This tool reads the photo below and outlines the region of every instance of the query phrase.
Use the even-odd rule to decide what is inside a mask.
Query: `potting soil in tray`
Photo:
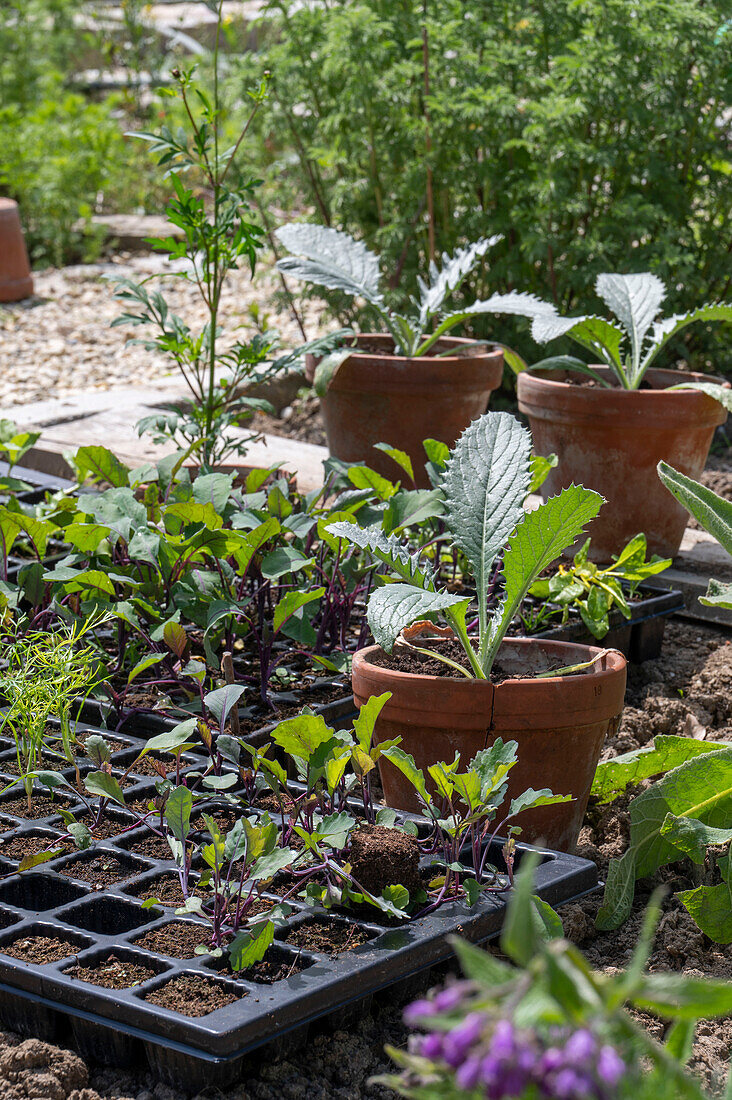
[[[130,851],[131,845],[154,836],[140,826],[129,832],[99,840],[90,852],[63,857],[22,874],[9,874],[0,883],[0,1024],[51,1038],[62,1018],[69,1018],[81,1052],[109,1064],[134,1057],[135,1043],[142,1041],[152,1071],[168,1083],[189,1089],[212,1085],[224,1086],[239,1076],[248,1053],[265,1042],[278,1042],[315,1019],[337,1013],[452,956],[447,936],[455,933],[480,943],[499,933],[507,903],[503,895],[488,895],[473,907],[453,901],[421,918],[389,925],[376,910],[335,915],[291,899],[292,915],[276,929],[275,942],[263,960],[240,974],[230,972],[226,961],[195,952],[198,945],[211,943],[207,924],[195,917],[182,917],[158,903],[145,908],[142,897],[155,897],[163,879],[178,885],[174,860]],[[553,905],[577,897],[597,886],[595,865],[573,856],[545,851],[536,875],[536,892]],[[119,864],[129,873],[95,889],[93,883],[70,873],[76,864],[99,861],[102,868]],[[12,831],[12,840],[54,831],[41,815]],[[253,903],[252,913],[266,910],[279,899],[265,893]],[[364,829],[364,868],[368,866],[369,829]],[[125,828],[125,814],[115,810],[117,829]],[[488,859],[501,866],[499,843]],[[55,802],[43,807],[58,821]],[[398,868],[399,852],[389,857]]]

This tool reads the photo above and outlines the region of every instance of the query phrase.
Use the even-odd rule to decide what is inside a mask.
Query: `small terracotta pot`
[[[652,369],[645,377],[652,388],[633,391],[570,384],[567,373],[521,373],[517,381],[519,410],[528,416],[537,454],[557,453],[559,461],[541,488],[545,499],[573,483],[598,491],[607,500],[598,517],[587,526],[592,540],[590,555],[594,560],[608,562],[640,531],[647,535],[649,551],[670,558],[677,554],[688,520],[688,513],[664,487],[657,475],[656,466],[661,459],[696,480],[704,469],[715,428],[726,420],[727,412],[717,401],[700,391],[670,391],[664,388],[684,381],[721,382],[710,376]],[[596,367],[597,372],[609,376],[608,368]]]
[[[486,681],[404,673],[373,663],[371,658],[382,650],[374,645],[356,653],[353,661],[352,680],[356,706],[361,706],[369,697],[389,691],[393,694],[380,713],[375,730],[376,743],[401,736],[401,748],[412,756],[423,771],[438,761],[451,761],[457,750],[466,766],[479,750],[491,746],[497,737],[518,742],[518,762],[510,772],[502,819],[511,799],[528,788],[549,788],[556,794],[572,794],[574,801],[527,811],[517,822],[522,828],[521,840],[545,843],[557,850],[572,851],[576,844],[604,739],[617,731],[623,708],[627,664],[622,654],[611,650],[584,674],[540,679],[508,679],[496,685]],[[546,657],[559,659],[563,666],[588,660],[601,651],[597,648],[537,639],[510,639],[503,643],[498,659],[504,670],[525,676],[546,667]],[[416,812],[421,808],[410,784],[394,766],[384,759],[378,763],[387,805]]]
[[[356,341],[358,346],[368,348],[369,352],[349,357],[342,363],[321,403],[330,455],[349,462],[363,462],[384,476],[393,479],[400,476],[399,467],[386,455],[373,448],[376,443],[385,442],[406,452],[411,457],[417,487],[428,488],[429,482],[424,467],[426,457],[422,443],[425,438],[439,439],[451,447],[471,421],[485,412],[491,392],[502,383],[503,355],[501,350],[477,346],[467,339],[445,338],[435,347],[438,351],[466,349],[463,354],[414,358],[392,355],[393,338],[380,334],[360,334]],[[306,359],[306,373],[311,380],[318,360],[309,355]]]
[[[0,198],[0,302],[11,302],[30,297],[33,293],[33,283],[27,251],[20,221],[17,203],[13,200],[6,198]]]

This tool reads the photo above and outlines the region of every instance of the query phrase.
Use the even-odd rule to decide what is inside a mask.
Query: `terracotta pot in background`
[[[661,459],[695,480],[699,478],[705,465],[715,428],[726,420],[727,411],[711,397],[699,391],[669,391],[663,388],[682,382],[701,381],[720,382],[713,377],[665,370],[649,370],[645,378],[652,388],[634,391],[571,384],[566,373],[521,373],[517,385],[519,410],[528,416],[537,454],[557,453],[559,461],[541,488],[545,499],[573,483],[598,491],[608,501],[586,530],[592,539],[590,557],[607,563],[640,531],[647,535],[649,552],[672,558],[678,551],[688,520],[688,513],[667,491],[657,476],[656,466]],[[609,377],[609,369],[597,366],[595,370]]]
[[[29,297],[33,294],[33,283],[27,251],[20,221],[17,203],[13,200],[6,198],[0,198],[0,301],[5,302],[17,301]]]
[[[584,674],[540,679],[509,679],[495,685],[487,681],[450,678],[393,671],[370,661],[380,648],[372,645],[354,655],[352,676],[355,704],[360,707],[369,697],[389,691],[393,694],[380,713],[374,734],[377,742],[401,736],[401,748],[412,756],[422,770],[439,761],[451,761],[457,750],[466,766],[479,750],[490,746],[497,737],[518,742],[518,762],[509,773],[509,787],[501,820],[511,799],[528,788],[550,788],[554,793],[574,795],[574,801],[527,811],[517,822],[522,828],[521,840],[535,843],[542,842],[557,850],[572,851],[576,844],[601,750],[606,737],[616,732],[622,713],[626,680],[626,660],[620,653],[611,650]],[[588,660],[601,650],[570,643],[529,639],[509,639],[503,643],[498,660],[504,670],[525,676],[546,666],[546,657],[560,659],[562,666]],[[419,812],[419,803],[409,782],[385,759],[379,763],[386,802],[393,807]]]
[[[368,349],[368,353],[354,355],[343,362],[321,403],[330,454],[347,462],[363,462],[391,480],[400,476],[399,467],[386,455],[374,448],[374,443],[385,442],[404,451],[411,457],[417,487],[428,488],[429,483],[424,467],[426,459],[422,443],[425,438],[439,439],[451,447],[471,421],[486,411],[490,393],[502,383],[503,355],[500,350],[459,338],[444,338],[436,347],[437,351],[465,348],[464,353],[441,357],[431,356],[411,358],[391,354],[394,345],[391,336],[377,334],[360,334],[356,340],[358,346]],[[310,355],[306,360],[306,372],[311,380],[317,361]]]

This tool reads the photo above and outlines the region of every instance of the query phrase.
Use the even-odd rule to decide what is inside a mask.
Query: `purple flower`
[[[597,1043],[595,1038],[589,1030],[585,1028],[576,1031],[570,1036],[565,1045],[564,1053],[567,1060],[576,1063],[587,1063],[595,1055],[597,1048]]]
[[[439,991],[435,996],[433,1002],[437,1011],[442,1012],[447,1012],[459,1006],[462,1002],[464,998],[466,990],[466,983],[458,983],[456,982]]]
[[[501,1020],[496,1025],[494,1029],[491,1041],[491,1053],[498,1058],[512,1058],[516,1051],[516,1043],[513,1025],[509,1020]]]
[[[479,1082],[481,1078],[481,1058],[473,1056],[468,1058],[457,1070],[455,1076],[455,1082],[460,1088],[468,1090],[474,1088]]]
[[[403,1015],[403,1019],[406,1025],[410,1027],[418,1026],[422,1018],[434,1016],[436,1013],[434,1002],[425,998],[414,1001],[404,1009]]]
[[[463,1022],[447,1033],[444,1038],[444,1058],[447,1063],[454,1068],[460,1065],[464,1061],[468,1051],[480,1039],[485,1023],[485,1017],[479,1013],[469,1013]]]
[[[419,1053],[424,1057],[433,1060],[440,1060],[443,1056],[443,1036],[439,1033],[431,1033],[422,1038],[419,1048]]]
[[[550,1047],[545,1051],[541,1057],[538,1068],[541,1073],[549,1073],[561,1067],[564,1063],[564,1052],[555,1047]]]
[[[597,1061],[597,1074],[602,1083],[612,1087],[621,1079],[625,1072],[626,1068],[625,1064],[616,1051],[612,1046],[606,1045],[601,1048]]]
[[[568,1067],[558,1070],[551,1083],[551,1090],[550,1095],[560,1100],[584,1100],[597,1094],[592,1081],[587,1075]]]

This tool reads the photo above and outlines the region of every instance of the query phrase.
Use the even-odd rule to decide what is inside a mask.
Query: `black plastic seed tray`
[[[116,725],[113,707],[104,701],[89,700],[80,708],[80,717],[84,723],[109,727],[100,731],[107,736],[117,736],[117,730],[127,735],[145,740],[174,726],[176,722],[166,716],[149,712],[142,714],[129,713],[120,724]],[[298,701],[302,707],[310,706],[314,713],[322,715],[327,722],[336,729],[346,728],[356,713],[353,697],[344,684],[342,698],[321,704],[308,702],[307,693],[302,693]],[[260,746],[266,742],[271,731],[281,719],[274,718],[257,729],[246,734],[246,739],[251,745]]]
[[[626,619],[616,608],[610,612],[610,630],[599,642],[579,618],[563,625],[546,630],[531,636],[618,649],[632,662],[638,663],[657,658],[661,652],[667,617],[683,611],[685,606],[683,595],[680,591],[657,584],[646,583],[639,586],[642,598],[631,603],[631,619]]]
[[[141,938],[178,920],[206,929],[198,917],[175,917],[175,901],[160,889],[178,874],[173,859],[152,858],[135,849],[152,834],[122,810],[112,811],[124,831],[82,853],[64,853],[31,871],[17,874],[17,863],[2,853],[7,841],[42,836],[52,841],[63,834],[52,804],[47,815],[27,822],[4,814],[0,798],[0,860],[4,874],[0,886],[0,1024],[44,1039],[62,1038],[70,1025],[82,1054],[108,1064],[139,1064],[144,1053],[153,1072],[170,1085],[195,1090],[207,1084],[222,1087],[243,1076],[250,1053],[266,1043],[279,1052],[302,1040],[311,1024],[339,1026],[366,1010],[375,992],[407,981],[453,955],[446,937],[456,933],[479,944],[498,934],[504,920],[506,899],[490,895],[472,908],[454,901],[423,917],[396,925],[375,910],[367,915],[334,914],[293,901],[293,915],[278,930],[268,958],[285,975],[269,983],[258,972],[220,973],[218,961],[207,955],[180,960],[140,944]],[[597,887],[596,865],[575,856],[543,850],[535,891],[552,905],[562,904]],[[149,998],[172,980],[186,976],[207,980],[230,995],[232,1002],[197,1018],[157,1005]],[[298,945],[298,928],[315,920],[352,931],[359,944],[337,956]],[[110,989],[79,979],[72,967],[96,967],[113,955],[124,964],[144,967],[130,988]],[[32,937],[54,938],[69,946],[67,955],[44,963],[25,962],[6,953],[18,941]],[[84,865],[102,856],[104,868],[114,867],[115,881],[97,890]],[[136,798],[154,794],[153,780],[139,777],[130,791]],[[136,747],[128,736],[112,762]],[[496,867],[502,866],[499,842],[488,857]],[[145,897],[172,902],[145,907]],[[529,846],[519,845],[519,857]]]

